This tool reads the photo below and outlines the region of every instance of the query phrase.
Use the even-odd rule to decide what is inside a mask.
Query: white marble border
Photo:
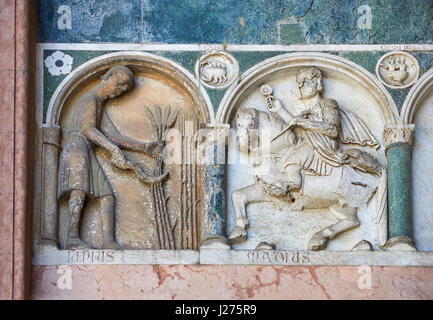
[[[383,251],[277,251],[203,249],[199,252],[190,250],[88,250],[60,250],[52,246],[45,246],[33,254],[33,265],[155,265],[159,264],[168,265],[198,264],[203,265],[263,265],[286,266],[359,266],[363,265],[380,266],[396,266],[433,267],[433,252]]]
[[[433,87],[433,68],[431,68],[420,77],[407,94],[401,110],[401,116],[403,123],[413,123],[415,115],[417,108],[422,102],[424,98],[428,95]]]
[[[332,266],[359,266],[363,265],[380,266],[417,266],[422,267],[433,266],[433,252],[415,252],[395,251],[391,252],[379,251],[287,251],[226,250],[209,249],[200,251],[200,264],[205,265],[275,265],[282,266],[286,265],[295,266],[297,265],[310,266],[314,265],[319,266],[323,265]]]
[[[155,51],[230,51],[236,52],[247,51],[336,51],[340,52],[361,51],[394,51],[398,50],[405,51],[433,51],[433,44],[371,44],[367,45],[361,44],[346,44],[324,45],[320,44],[278,45],[249,45],[227,44],[160,44],[156,43],[144,44],[122,43],[37,43],[38,49],[55,50],[99,50],[103,51],[132,50]]]
[[[191,250],[60,250],[53,246],[42,246],[36,250],[33,255],[33,265],[125,265],[153,265],[192,264],[199,264],[199,252]]]

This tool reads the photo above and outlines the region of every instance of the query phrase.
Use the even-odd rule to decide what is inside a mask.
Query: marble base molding
[[[290,266],[398,266],[433,267],[433,252],[422,252],[405,250],[402,246],[399,251],[395,250],[383,251],[356,250],[352,251],[314,251],[292,250],[237,250],[215,249],[203,249],[199,251],[185,250],[59,250],[53,247],[44,249],[36,253],[33,257],[33,265],[123,265],[127,264],[138,265],[231,265],[261,265]]]

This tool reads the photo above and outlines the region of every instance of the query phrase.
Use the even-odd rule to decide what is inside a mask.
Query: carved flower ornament
[[[260,87],[260,91],[263,96],[268,96],[272,94],[273,92],[273,90],[271,86],[266,84]]]
[[[69,74],[71,72],[72,68],[73,61],[73,57],[64,53],[60,51],[56,51],[51,55],[45,58],[45,65],[48,69],[49,73],[54,76],[63,75]]]

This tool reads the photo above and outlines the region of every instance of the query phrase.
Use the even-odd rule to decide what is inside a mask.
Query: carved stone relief
[[[237,79],[239,71],[238,63],[233,56],[225,52],[218,51],[207,54],[200,57],[196,64],[195,70],[197,79],[200,79],[201,83],[207,87],[214,89],[222,89],[227,87]]]
[[[210,106],[190,76],[186,75],[183,69],[162,58],[146,54],[113,54],[105,59],[100,58],[94,63],[89,63],[89,73],[75,74],[80,79],[70,82],[66,97],[53,96],[52,105],[59,101],[56,108],[50,108],[49,119],[58,122],[58,126],[44,128],[44,164],[51,166],[44,169],[46,177],[44,183],[47,187],[43,192],[43,209],[40,222],[43,228],[40,239],[57,242],[60,249],[78,250],[103,249],[161,249],[165,250],[186,249],[198,250],[203,228],[203,180],[202,167],[196,160],[197,142],[194,137],[200,126],[211,119]],[[184,85],[186,76],[190,78],[189,87]]]
[[[239,250],[354,250],[369,248],[370,244],[376,250],[387,241],[386,174],[383,144],[380,139],[388,110],[380,113],[380,108],[388,108],[385,97],[380,103],[365,89],[366,85],[359,80],[347,78],[325,61],[325,57],[316,57],[317,67],[313,61],[309,64],[290,66],[289,59],[296,59],[295,55],[280,56],[280,63],[274,58],[254,69],[245,77],[249,83],[239,83],[240,92],[235,89],[225,95],[236,97],[235,101],[225,100],[221,108],[227,112],[217,114],[217,119],[228,119],[236,134],[230,137],[235,141],[228,149],[228,159],[237,159],[236,163],[229,163],[227,171],[227,207],[228,213],[227,232],[232,248]],[[262,68],[264,76],[260,76],[258,68]],[[274,73],[269,70],[276,65]]]
[[[420,72],[420,67],[418,62],[415,57],[405,52],[399,51],[395,51],[386,54],[380,58],[376,66],[376,75],[385,86],[395,89],[403,89],[409,87],[415,83],[419,76]]]
[[[416,121],[414,152],[420,148],[418,142],[425,139],[430,116],[423,106],[431,102],[431,86],[414,87],[409,96],[401,114],[408,116],[403,125],[392,98],[380,81],[402,88],[415,79],[416,63],[403,53],[397,52],[383,57],[377,78],[359,66],[339,56],[320,53],[295,53],[277,56],[261,62],[238,76],[239,68],[232,55],[219,51],[203,55],[196,64],[196,78],[180,66],[167,59],[146,53],[122,52],[105,55],[88,62],[68,75],[53,95],[48,111],[48,120],[41,132],[41,211],[35,216],[39,249],[36,260],[47,264],[156,263],[328,264],[358,264],[364,261],[377,265],[386,260],[398,265],[398,259],[370,252],[384,250],[395,251],[416,250],[409,236],[389,238],[389,224],[387,190],[387,147],[394,144],[412,145]],[[415,218],[415,229],[422,229],[422,237],[415,235],[417,248],[431,250],[425,235],[431,219],[422,214]],[[227,88],[214,118],[212,105],[203,86],[214,89]],[[418,164],[415,159],[414,176],[419,175],[427,164]],[[427,204],[415,196],[415,210]],[[410,261],[425,263],[421,256],[413,255]],[[421,110],[413,122],[415,112],[409,108]]]

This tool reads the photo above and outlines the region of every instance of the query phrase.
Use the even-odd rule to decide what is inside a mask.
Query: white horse
[[[286,192],[283,182],[287,180],[284,172],[279,169],[278,164],[285,151],[289,146],[291,140],[289,131],[272,142],[269,146],[267,153],[255,154],[249,149],[254,149],[254,144],[258,145],[257,130],[259,119],[271,132],[270,136],[278,136],[284,127],[284,123],[279,119],[266,113],[251,109],[242,109],[238,111],[236,120],[239,151],[252,153],[255,183],[232,192],[232,200],[236,218],[235,226],[229,235],[229,240],[232,244],[246,241],[248,223],[246,208],[248,204],[260,202],[270,202],[280,209],[287,211],[300,211],[304,209],[310,209],[329,208],[330,212],[339,221],[314,234],[308,245],[308,250],[321,250],[325,248],[329,240],[333,239],[343,232],[361,225],[356,215],[358,208],[368,203],[376,191],[378,192],[377,198],[376,233],[376,241],[378,245],[383,245],[386,241],[387,233],[386,204],[386,171],[373,156],[366,152],[358,149],[345,150],[359,160],[355,169],[348,165],[333,168],[329,175],[320,176],[303,172],[302,189],[298,192]]]

